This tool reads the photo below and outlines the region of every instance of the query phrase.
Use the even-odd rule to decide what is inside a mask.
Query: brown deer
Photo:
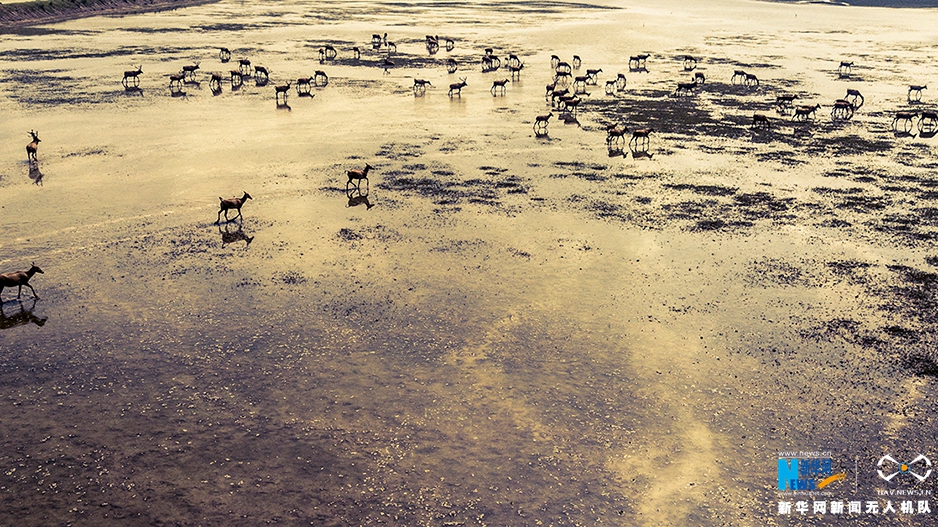
[[[8,273],[0,274],[0,295],[4,288],[18,286],[18,292],[17,299],[21,298],[22,287],[25,286],[29,287],[33,294],[34,298],[39,298],[32,286],[28,282],[35,273],[45,274],[40,268],[33,263],[29,270],[12,272]]]
[[[29,134],[32,138],[32,141],[26,145],[26,149],[27,155],[28,160],[32,160],[37,161],[37,155],[38,143],[42,141],[38,138],[38,132],[30,130]]]
[[[352,184],[356,188],[360,188],[361,181],[364,180],[368,185],[368,175],[369,171],[375,168],[366,163],[365,168],[361,170],[355,169],[347,171],[348,180],[346,187],[347,191]]]
[[[849,101],[842,99],[837,99],[832,107],[831,116],[833,120],[848,120],[853,117],[855,108]]]
[[[651,128],[641,128],[633,131],[633,135],[629,142],[630,149],[634,150],[647,150],[650,141],[648,136],[655,131]]]
[[[305,78],[298,78],[296,82],[296,88],[298,96],[304,97],[306,96],[310,96],[311,87],[315,77],[307,77]]]
[[[802,121],[806,121],[809,117],[813,119],[815,115],[817,110],[821,108],[819,104],[814,106],[799,106],[796,108],[792,117],[792,120]]]
[[[490,90],[494,97],[497,91],[499,91],[504,95],[506,91],[506,86],[510,79],[504,79],[502,80],[497,80],[493,81],[493,85]]]
[[[449,89],[448,94],[451,98],[454,94],[454,92],[461,97],[461,89],[467,85],[466,78],[460,78],[460,83],[453,83],[449,85]]]
[[[225,47],[219,47],[219,58],[222,63],[226,63],[230,61],[231,57],[231,53],[229,49]]]
[[[922,97],[922,90],[927,89],[927,85],[910,85],[908,92],[908,102],[920,102]]]
[[[261,66],[257,66],[254,68],[254,72],[255,82],[259,85],[266,85],[269,81],[269,72],[266,67]]]
[[[602,69],[586,69],[587,77],[587,83],[592,85],[596,85],[598,81],[597,77],[599,73],[602,73]]]
[[[898,133],[907,133],[913,128],[913,120],[919,115],[919,111],[900,111],[896,113],[892,123],[892,129]],[[899,124],[902,124],[902,130],[899,130]]]
[[[219,94],[222,90],[221,86],[222,78],[222,74],[213,72],[211,75],[210,86],[211,91],[215,94]]]
[[[617,124],[611,125],[607,128],[607,134],[606,143],[611,146],[623,140],[625,135],[629,130],[625,127],[621,127]]]
[[[216,224],[219,224],[222,212],[226,213],[225,214],[226,221],[231,221],[228,216],[228,211],[235,208],[238,212],[238,214],[235,218],[242,217],[241,210],[242,206],[247,200],[253,198],[246,191],[241,198],[236,198],[226,199],[219,197],[220,203],[220,208],[217,219]]]

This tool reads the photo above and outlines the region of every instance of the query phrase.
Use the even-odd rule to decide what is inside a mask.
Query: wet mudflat
[[[934,139],[893,134],[894,112],[933,106],[907,101],[907,86],[930,81],[934,12],[726,2],[713,5],[532,2],[475,4],[225,1],[168,13],[89,19],[35,28],[0,38],[0,145],[0,265],[3,271],[39,264],[46,272],[31,280],[42,299],[19,302],[5,289],[0,334],[0,523],[23,525],[785,525],[775,510],[778,451],[820,449],[870,468],[883,453],[927,450],[933,439],[938,213]],[[564,121],[544,96],[552,53],[604,71],[575,116]],[[648,159],[610,152],[605,142],[608,124],[653,128]],[[485,48],[521,56],[526,66],[502,97],[488,90],[509,71],[482,73],[478,64]],[[273,87],[318,71],[328,72],[329,83],[277,105]],[[825,106],[804,125],[774,111],[777,92]],[[849,88],[862,90],[867,102],[850,121],[831,121],[829,106]],[[709,80],[692,96],[673,96],[688,53]],[[271,70],[268,86],[249,78],[235,91],[227,79],[242,57]],[[346,193],[346,170],[373,165],[366,201]],[[251,193],[239,221],[216,223],[219,199]],[[199,77],[172,96],[168,76],[198,61]],[[38,165],[31,170],[23,155],[29,129],[39,131]],[[454,51],[426,52],[426,34],[454,37]],[[370,48],[373,33],[387,34],[398,48],[385,74],[386,45]],[[626,90],[606,96],[601,83],[622,71],[629,78]],[[140,91],[124,91],[120,74],[141,64]],[[546,137],[534,137],[534,117],[554,110]],[[758,75],[758,88],[732,84],[736,68]],[[646,72],[629,72],[629,56],[650,52]],[[769,115],[769,131],[749,128],[753,111]],[[413,78],[430,80],[425,94],[414,96]],[[445,93],[461,77],[469,82],[458,97]],[[211,72],[223,74],[220,94],[209,88]],[[339,52],[335,60],[318,61],[327,43]],[[838,74],[840,60],[856,61],[849,75]],[[876,525],[876,517],[857,517],[850,524]],[[453,75],[444,70],[450,56],[461,65]],[[232,51],[231,63],[218,60],[222,45]],[[875,470],[857,474],[869,489]]]

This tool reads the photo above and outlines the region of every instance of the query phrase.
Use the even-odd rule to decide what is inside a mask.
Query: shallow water
[[[173,12],[81,20],[39,28],[0,39],[0,141],[7,153],[0,162],[0,266],[5,272],[37,263],[46,272],[31,279],[42,299],[19,302],[5,289],[0,334],[1,427],[0,523],[23,525],[309,525],[788,525],[776,512],[777,453],[790,450],[827,450],[851,472],[862,492],[876,487],[875,462],[886,452],[913,453],[932,448],[935,362],[935,139],[897,136],[889,129],[895,110],[934,106],[907,102],[907,86],[930,82],[935,12],[738,2],[519,3],[223,2]],[[550,121],[547,137],[534,137],[533,117],[552,111],[544,96],[553,53],[603,71],[573,122]],[[610,154],[604,128],[613,123],[653,127],[648,159]],[[480,72],[482,49],[491,46],[503,59],[516,52],[526,66],[501,97],[488,89],[508,71]],[[330,83],[278,108],[273,87],[323,69]],[[231,90],[227,73],[243,56],[271,70],[271,84]],[[801,126],[772,108],[779,91],[822,106],[815,121]],[[693,97],[673,97],[685,54],[695,55],[709,82]],[[860,89],[867,100],[851,121],[831,122],[829,105],[849,88]],[[350,206],[345,171],[373,165],[366,204]],[[239,196],[250,192],[242,220],[217,225],[217,198]],[[185,96],[171,97],[167,76],[199,61],[199,84],[185,84]],[[386,32],[398,47],[387,74],[369,38]],[[423,45],[425,34],[452,36],[457,48],[430,56]],[[32,179],[22,151],[31,129],[42,137]],[[122,90],[121,73],[142,64],[139,93]],[[629,78],[625,92],[605,96],[602,85],[621,71]],[[758,74],[755,90],[730,84],[735,68]],[[629,72],[629,55],[650,52],[646,72]],[[771,131],[750,131],[752,112],[770,115]],[[339,57],[320,65],[318,50],[331,42]],[[209,89],[209,72],[225,74],[220,95]],[[432,81],[425,95],[411,92],[414,77]],[[462,76],[469,82],[457,98],[445,93]],[[849,77],[837,75],[840,60],[856,62]],[[447,75],[442,62],[452,55],[461,71]],[[234,62],[220,63],[219,46],[230,47]],[[858,516],[850,524],[875,526],[877,517]],[[834,489],[847,500],[851,485]]]

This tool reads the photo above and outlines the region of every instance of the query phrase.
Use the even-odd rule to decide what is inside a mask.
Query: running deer
[[[348,190],[353,183],[355,188],[360,188],[360,183],[364,180],[367,186],[369,181],[368,178],[369,171],[375,168],[366,163],[365,168],[361,170],[355,169],[347,171],[348,180],[347,182],[346,189]]]
[[[219,224],[222,212],[226,213],[225,214],[226,221],[231,221],[228,216],[228,211],[235,208],[238,212],[238,214],[235,218],[242,217],[241,210],[242,206],[247,200],[252,198],[246,191],[241,198],[236,198],[226,199],[219,197],[220,203],[220,208],[217,219],[216,224]]]
[[[510,79],[504,79],[502,80],[497,80],[493,81],[493,85],[490,90],[494,97],[497,91],[499,91],[504,95],[506,91],[506,86]]]
[[[32,141],[26,145],[27,158],[30,160],[37,161],[37,155],[38,143],[42,141],[38,138],[38,132],[32,130],[28,133],[32,137]]]
[[[18,292],[17,299],[21,298],[22,286],[28,286],[35,298],[39,298],[34,289],[28,282],[36,273],[45,274],[40,268],[33,263],[28,271],[19,271],[0,274],[0,295],[4,288],[18,286]]]
[[[550,117],[552,117],[552,113],[548,113],[550,114],[544,115],[536,116],[534,124],[534,130],[536,135],[539,136],[546,135],[549,121]]]
[[[142,66],[134,66],[138,69],[134,70],[125,71],[123,74],[122,85],[128,90],[139,87],[139,76],[142,72]]]
[[[454,94],[454,92],[461,97],[461,89],[467,85],[466,78],[460,78],[460,83],[453,83],[449,85],[449,89],[448,94],[451,98]]]

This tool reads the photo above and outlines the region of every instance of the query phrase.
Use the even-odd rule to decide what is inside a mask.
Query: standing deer
[[[287,98],[288,92],[292,84],[292,81],[290,81],[285,85],[275,86],[275,96],[277,104],[279,105],[281,104],[280,99],[282,94],[283,101],[282,104],[285,106],[287,103]]]
[[[754,128],[764,129],[768,130],[770,127],[770,123],[767,116],[759,113],[753,114],[752,123],[751,127]]]
[[[460,82],[450,84],[448,94],[451,98],[454,94],[454,92],[461,97],[461,89],[467,85],[467,78],[460,78]]]
[[[430,85],[433,86],[429,80],[421,79],[414,79],[413,89],[415,96],[425,93],[426,89],[426,86]]]
[[[42,141],[38,138],[38,132],[32,130],[28,133],[32,136],[32,141],[26,145],[26,149],[27,155],[28,160],[32,160],[37,161],[37,155],[38,143]]]
[[[138,69],[134,70],[125,71],[123,75],[122,85],[128,90],[139,87],[139,76],[142,72],[142,66],[134,66]]]
[[[222,63],[226,63],[230,61],[231,57],[231,53],[229,49],[225,47],[219,47],[219,58]]]
[[[195,73],[199,68],[200,62],[196,62],[192,65],[183,66],[183,74],[186,79],[187,77],[189,82],[195,82]]]
[[[32,286],[28,282],[35,273],[45,274],[40,268],[33,263],[29,270],[12,272],[8,273],[0,274],[0,295],[4,288],[18,286],[18,292],[17,299],[21,298],[22,287],[25,285],[30,288],[35,298],[39,298]]]
[[[497,80],[493,81],[493,85],[490,90],[494,97],[499,90],[504,96],[506,89],[506,85],[509,81],[509,79],[504,79],[502,80]]]
[[[231,221],[228,216],[228,211],[231,209],[235,209],[239,212],[235,218],[242,217],[241,208],[246,201],[253,198],[246,192],[244,192],[241,198],[224,199],[219,196],[220,204],[220,208],[217,219],[216,224],[220,224],[220,218],[223,211],[225,214],[226,221]]]
[[[647,150],[649,143],[649,135],[655,130],[651,128],[634,129],[632,137],[629,142],[630,149],[634,151],[640,150],[644,151]]]
[[[920,102],[922,97],[922,90],[927,89],[927,85],[910,85],[908,92],[908,102]]]

